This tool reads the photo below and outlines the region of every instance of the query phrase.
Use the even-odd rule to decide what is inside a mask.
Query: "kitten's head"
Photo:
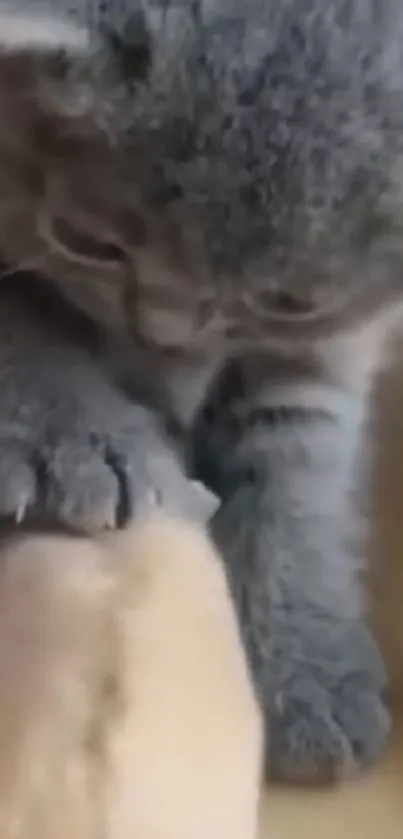
[[[0,253],[10,266],[34,268],[54,277],[69,295],[102,322],[119,327],[131,319],[159,340],[171,321],[174,342],[184,340],[177,315],[181,310],[191,332],[209,322],[276,334],[329,329],[380,304],[403,289],[403,9],[400,0],[331,0],[197,0],[185,3],[180,0],[112,0],[107,4],[44,0],[51,8],[52,31],[46,49],[15,35],[0,59]],[[56,36],[56,11],[71,6],[73,26]],[[100,12],[93,28],[88,29],[88,9]],[[33,9],[37,0],[19,0],[20,8]],[[12,0],[0,0],[0,13],[9,6]],[[19,15],[20,27],[27,33],[26,17]]]

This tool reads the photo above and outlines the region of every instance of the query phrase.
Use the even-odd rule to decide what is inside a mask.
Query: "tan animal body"
[[[21,538],[9,542],[1,557],[0,581],[0,839],[219,839],[251,839],[255,837],[261,756],[261,726],[221,565],[201,529],[160,516],[141,521],[134,529],[104,542],[50,536]]]

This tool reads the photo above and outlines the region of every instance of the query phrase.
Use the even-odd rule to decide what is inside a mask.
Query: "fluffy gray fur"
[[[1,474],[0,506],[5,513],[45,512],[75,526],[113,525],[131,514],[149,486],[173,484],[168,492],[182,500],[186,494],[185,467],[208,482],[223,500],[212,527],[225,558],[270,736],[269,763],[276,776],[301,779],[334,778],[372,761],[381,751],[388,731],[383,668],[366,623],[356,548],[358,520],[351,498],[371,378],[380,361],[390,313],[403,296],[403,4],[398,0],[110,0],[106,3],[59,0],[0,0],[3,46],[0,64],[0,253],[10,275],[0,295]],[[184,429],[186,453],[179,450],[163,419],[170,415]],[[78,338],[73,310],[88,317]],[[48,286],[59,294],[57,312],[48,301]],[[41,28],[31,25],[41,12]]]

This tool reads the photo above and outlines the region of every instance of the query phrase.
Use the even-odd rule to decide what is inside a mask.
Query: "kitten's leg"
[[[354,463],[360,442],[365,392],[356,385],[368,381],[371,337],[364,334],[351,344],[346,340],[325,348],[321,358],[290,361],[273,357],[243,363],[232,373],[232,384],[227,380],[226,405],[218,402],[210,408],[210,451],[206,451],[215,467],[209,473],[224,502],[214,521],[215,537],[225,555],[243,629],[270,732],[270,764],[275,776],[307,781],[339,777],[375,759],[383,748],[389,724],[382,700],[384,669],[364,617],[359,575],[361,566],[353,550],[357,518],[351,498]]]

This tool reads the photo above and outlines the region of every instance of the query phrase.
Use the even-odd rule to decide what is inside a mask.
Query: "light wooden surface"
[[[372,432],[375,446],[373,493],[370,506],[372,529],[370,549],[372,565],[373,621],[390,670],[393,694],[403,710],[403,340],[397,343],[393,364],[380,381],[375,400],[376,416]],[[273,788],[266,793],[262,807],[262,823],[260,839],[300,839],[317,837],[321,839],[403,839],[403,713],[397,716],[390,750],[381,763],[370,772],[342,787],[324,790],[292,790]]]

